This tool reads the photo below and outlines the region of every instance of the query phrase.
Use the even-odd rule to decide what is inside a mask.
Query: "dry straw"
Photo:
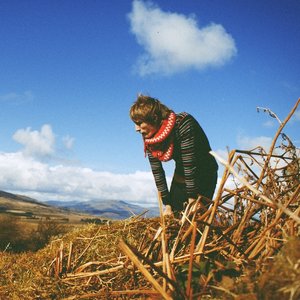
[[[98,233],[90,240],[83,252],[72,260],[72,245],[67,256],[67,273],[62,274],[62,248],[58,249],[57,262],[52,265],[55,274],[68,284],[72,284],[72,280],[98,278],[105,274],[109,274],[117,280],[115,273],[121,270],[131,270],[131,276],[138,278],[136,282],[141,280],[141,275],[145,279],[138,289],[136,285],[129,287],[131,298],[138,298],[142,295],[158,295],[162,299],[199,299],[203,297],[212,297],[216,292],[234,296],[236,292],[233,286],[222,285],[222,279],[231,277],[238,283],[238,277],[245,268],[252,266],[258,270],[269,260],[273,258],[290,237],[299,237],[299,196],[300,192],[299,151],[282,131],[299,105],[300,98],[285,120],[281,122],[277,116],[268,109],[262,109],[280,121],[280,126],[267,153],[261,146],[251,150],[234,150],[229,153],[227,161],[211,151],[211,153],[225,168],[218,190],[210,206],[205,209],[200,205],[201,199],[187,205],[179,220],[163,216],[161,200],[159,195],[160,220],[155,220],[159,226],[156,230],[149,220],[149,225],[152,229],[152,238],[143,236],[140,244],[120,241],[119,248],[122,254],[115,265],[88,272],[85,269],[86,262],[80,267],[79,263]],[[108,290],[111,296],[118,292],[123,298],[129,296],[126,290]],[[139,222],[141,218],[132,218],[129,223]],[[299,295],[299,290],[293,288],[293,295]],[[70,272],[72,264],[75,271]]]
[[[299,106],[300,98],[283,122],[269,109],[257,108],[268,113],[279,121],[280,125],[268,151],[259,146],[251,150],[233,150],[228,153],[228,159],[220,158],[215,152],[210,153],[224,166],[224,172],[213,200],[205,199],[210,203],[209,207],[201,207],[201,198],[187,205],[179,219],[164,216],[162,212],[162,203],[159,195],[160,218],[148,219],[142,214],[121,222],[98,226],[92,225],[84,230],[79,229],[72,234],[54,242],[50,252],[52,256],[48,264],[48,276],[53,277],[60,285],[60,299],[238,299],[238,295],[244,295],[244,299],[300,299],[299,251],[294,249],[299,249],[300,197],[300,165],[299,150],[283,132],[285,126]],[[269,277],[273,272],[282,274],[284,281]],[[272,298],[264,298],[268,293],[271,289]],[[281,255],[282,248],[287,250]]]
[[[62,280],[71,284],[73,279],[98,277],[108,273],[114,278],[114,273],[131,265],[132,276],[143,276],[145,280],[140,288],[139,296],[148,294],[154,290],[164,299],[180,297],[187,299],[196,299],[214,294],[216,290],[221,291],[228,295],[235,295],[230,286],[216,285],[218,274],[239,274],[245,267],[254,265],[256,269],[260,269],[265,262],[276,254],[290,237],[299,236],[299,196],[300,192],[299,157],[299,151],[282,131],[299,105],[299,99],[296,104],[283,122],[273,113],[268,109],[262,109],[280,122],[279,129],[276,133],[269,151],[265,151],[261,146],[251,150],[234,150],[229,153],[227,161],[213,152],[210,153],[226,168],[215,197],[208,208],[204,208],[200,205],[201,199],[187,205],[180,220],[163,217],[160,195],[159,200],[161,213],[159,227],[152,232],[152,239],[148,236],[147,242],[144,237],[141,243],[129,246],[128,242],[121,241],[119,247],[124,256],[118,260],[117,266],[91,272],[85,272],[83,267],[77,266],[78,273],[67,272]],[[76,266],[88,248],[95,241],[94,236],[79,257],[72,259]],[[57,255],[58,263],[52,265],[57,268],[53,274],[61,274],[61,256]],[[66,270],[70,270],[71,249],[70,251]],[[135,218],[130,222],[139,222],[139,218]],[[221,283],[224,276],[218,275]],[[131,290],[137,290],[135,285]],[[232,266],[228,267],[230,261]]]

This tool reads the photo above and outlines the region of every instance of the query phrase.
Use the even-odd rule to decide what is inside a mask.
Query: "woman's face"
[[[158,130],[159,128],[156,126],[146,122],[135,122],[135,130],[143,135],[144,138],[149,138],[153,137]]]

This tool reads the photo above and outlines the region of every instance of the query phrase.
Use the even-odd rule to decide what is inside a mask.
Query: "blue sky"
[[[257,106],[270,108],[283,121],[300,96],[300,2],[296,0],[240,1],[182,0],[132,1],[103,0],[93,1],[18,1],[0,1],[0,115],[1,119],[0,138],[0,189],[32,196],[39,200],[120,199],[143,205],[157,204],[155,186],[147,159],[144,158],[142,141],[128,116],[128,112],[138,93],[142,92],[157,98],[177,112],[186,111],[196,117],[208,136],[213,150],[224,156],[227,148],[250,149],[258,145],[268,147],[278,127],[278,123],[265,114],[256,112]],[[299,109],[284,130],[299,148],[300,145],[300,113]],[[169,162],[165,167],[170,177],[173,165]]]

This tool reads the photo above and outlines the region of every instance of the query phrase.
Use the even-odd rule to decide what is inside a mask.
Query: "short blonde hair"
[[[154,125],[160,125],[161,121],[168,118],[168,115],[173,111],[163,104],[157,99],[141,94],[139,94],[136,100],[130,109],[130,117],[132,121],[136,123],[145,122]]]

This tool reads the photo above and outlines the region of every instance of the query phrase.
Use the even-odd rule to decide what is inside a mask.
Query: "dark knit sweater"
[[[210,147],[209,142],[203,130],[199,124],[190,114],[184,113],[180,113],[176,115],[176,123],[172,134],[174,134],[174,150],[172,158],[175,160],[175,173],[185,178],[186,189],[188,197],[196,199],[201,192],[204,180],[207,174],[216,173],[218,168],[218,166],[213,156],[209,155]],[[154,177],[157,188],[161,194],[163,202],[165,205],[170,203],[168,186],[167,185],[165,174],[161,161],[154,157],[148,151],[148,157]]]

